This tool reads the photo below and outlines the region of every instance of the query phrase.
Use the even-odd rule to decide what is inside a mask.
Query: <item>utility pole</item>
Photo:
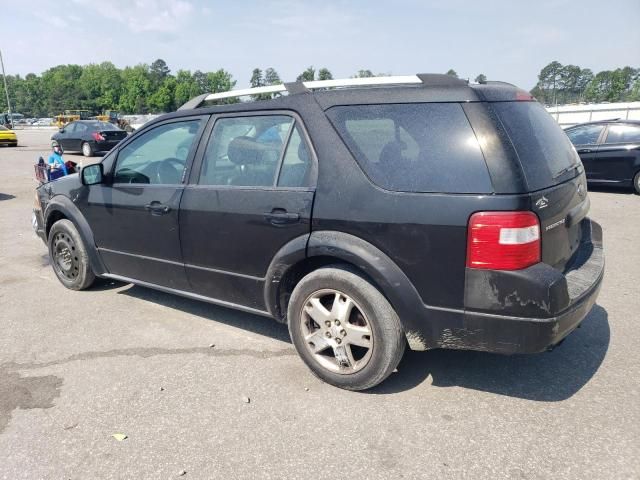
[[[13,120],[10,102],[9,97],[5,71],[4,66],[1,50],[0,51],[0,63],[2,70],[4,84],[8,109],[9,121],[12,129],[13,127]]]

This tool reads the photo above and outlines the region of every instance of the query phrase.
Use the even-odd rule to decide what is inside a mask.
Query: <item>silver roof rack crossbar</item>
[[[411,84],[438,85],[457,85],[465,82],[447,75],[429,74],[419,74],[417,75],[355,78],[324,80],[289,83],[283,84],[228,91],[210,94],[204,94],[194,98],[181,106],[178,110],[194,109],[199,107],[203,102],[216,100],[263,94],[288,92],[293,94],[317,89],[349,87]]]

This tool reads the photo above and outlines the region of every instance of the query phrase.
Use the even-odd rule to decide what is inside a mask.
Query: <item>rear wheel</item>
[[[312,272],[301,280],[293,291],[288,308],[288,321],[291,338],[300,356],[314,374],[326,382],[338,387],[350,390],[364,390],[377,385],[389,376],[399,363],[404,352],[406,341],[398,316],[384,296],[372,285],[356,273],[341,267],[328,267]]]
[[[50,230],[48,240],[49,252],[53,268],[56,275],[62,284],[66,287],[72,290],[82,290],[88,288],[95,281],[95,276],[91,269],[86,248],[76,228],[72,222],[66,219],[56,221]]]
[[[640,171],[638,172],[637,172],[634,178],[633,184],[636,194],[640,195]]]
[[[94,154],[94,150],[90,143],[88,142],[83,142],[82,147],[82,152],[85,157],[92,157]]]

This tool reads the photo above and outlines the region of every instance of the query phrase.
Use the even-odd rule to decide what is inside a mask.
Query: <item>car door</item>
[[[60,132],[56,135],[56,139],[64,151],[65,150],[72,150],[71,146],[70,139],[74,134],[77,124],[76,122],[72,122],[62,128]]]
[[[179,206],[183,192],[186,172],[190,165],[200,137],[207,121],[208,116],[195,116],[185,118],[173,119],[151,126],[133,137],[118,149],[106,183],[89,187],[88,199],[83,212],[93,232],[96,245],[109,272],[114,275],[180,290],[189,290],[181,254],[178,218]],[[187,154],[179,158],[185,148]]]
[[[598,151],[597,158],[597,163],[602,166],[603,174],[603,179],[616,182],[627,183],[631,182],[635,174],[640,167],[640,125],[619,123],[621,124],[610,124],[607,129],[606,136]]]
[[[88,124],[80,122],[75,122],[75,128],[72,134],[68,136],[68,149],[74,151],[81,151],[84,137],[88,134],[89,128],[90,128]]]
[[[602,177],[602,167],[597,162],[598,143],[605,130],[605,125],[601,124],[589,124],[587,125],[581,125],[567,129],[566,132],[580,157],[585,169],[586,175],[588,180],[596,180]]]
[[[180,209],[180,235],[187,276],[194,291],[199,294],[233,304],[264,311],[263,289],[266,274],[272,258],[285,244],[296,239],[305,245],[310,231],[310,223],[317,171],[317,167],[301,122],[293,113],[275,112],[271,114],[229,115],[212,120],[198,153],[198,161],[194,167],[190,183],[185,190]]]

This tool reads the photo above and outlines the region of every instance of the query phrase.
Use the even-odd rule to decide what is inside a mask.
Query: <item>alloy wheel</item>
[[[305,346],[319,364],[330,371],[341,374],[353,374],[363,369],[371,358],[374,345],[374,337],[371,325],[366,315],[354,299],[342,292],[331,289],[323,289],[312,294],[305,301],[300,317]]]

